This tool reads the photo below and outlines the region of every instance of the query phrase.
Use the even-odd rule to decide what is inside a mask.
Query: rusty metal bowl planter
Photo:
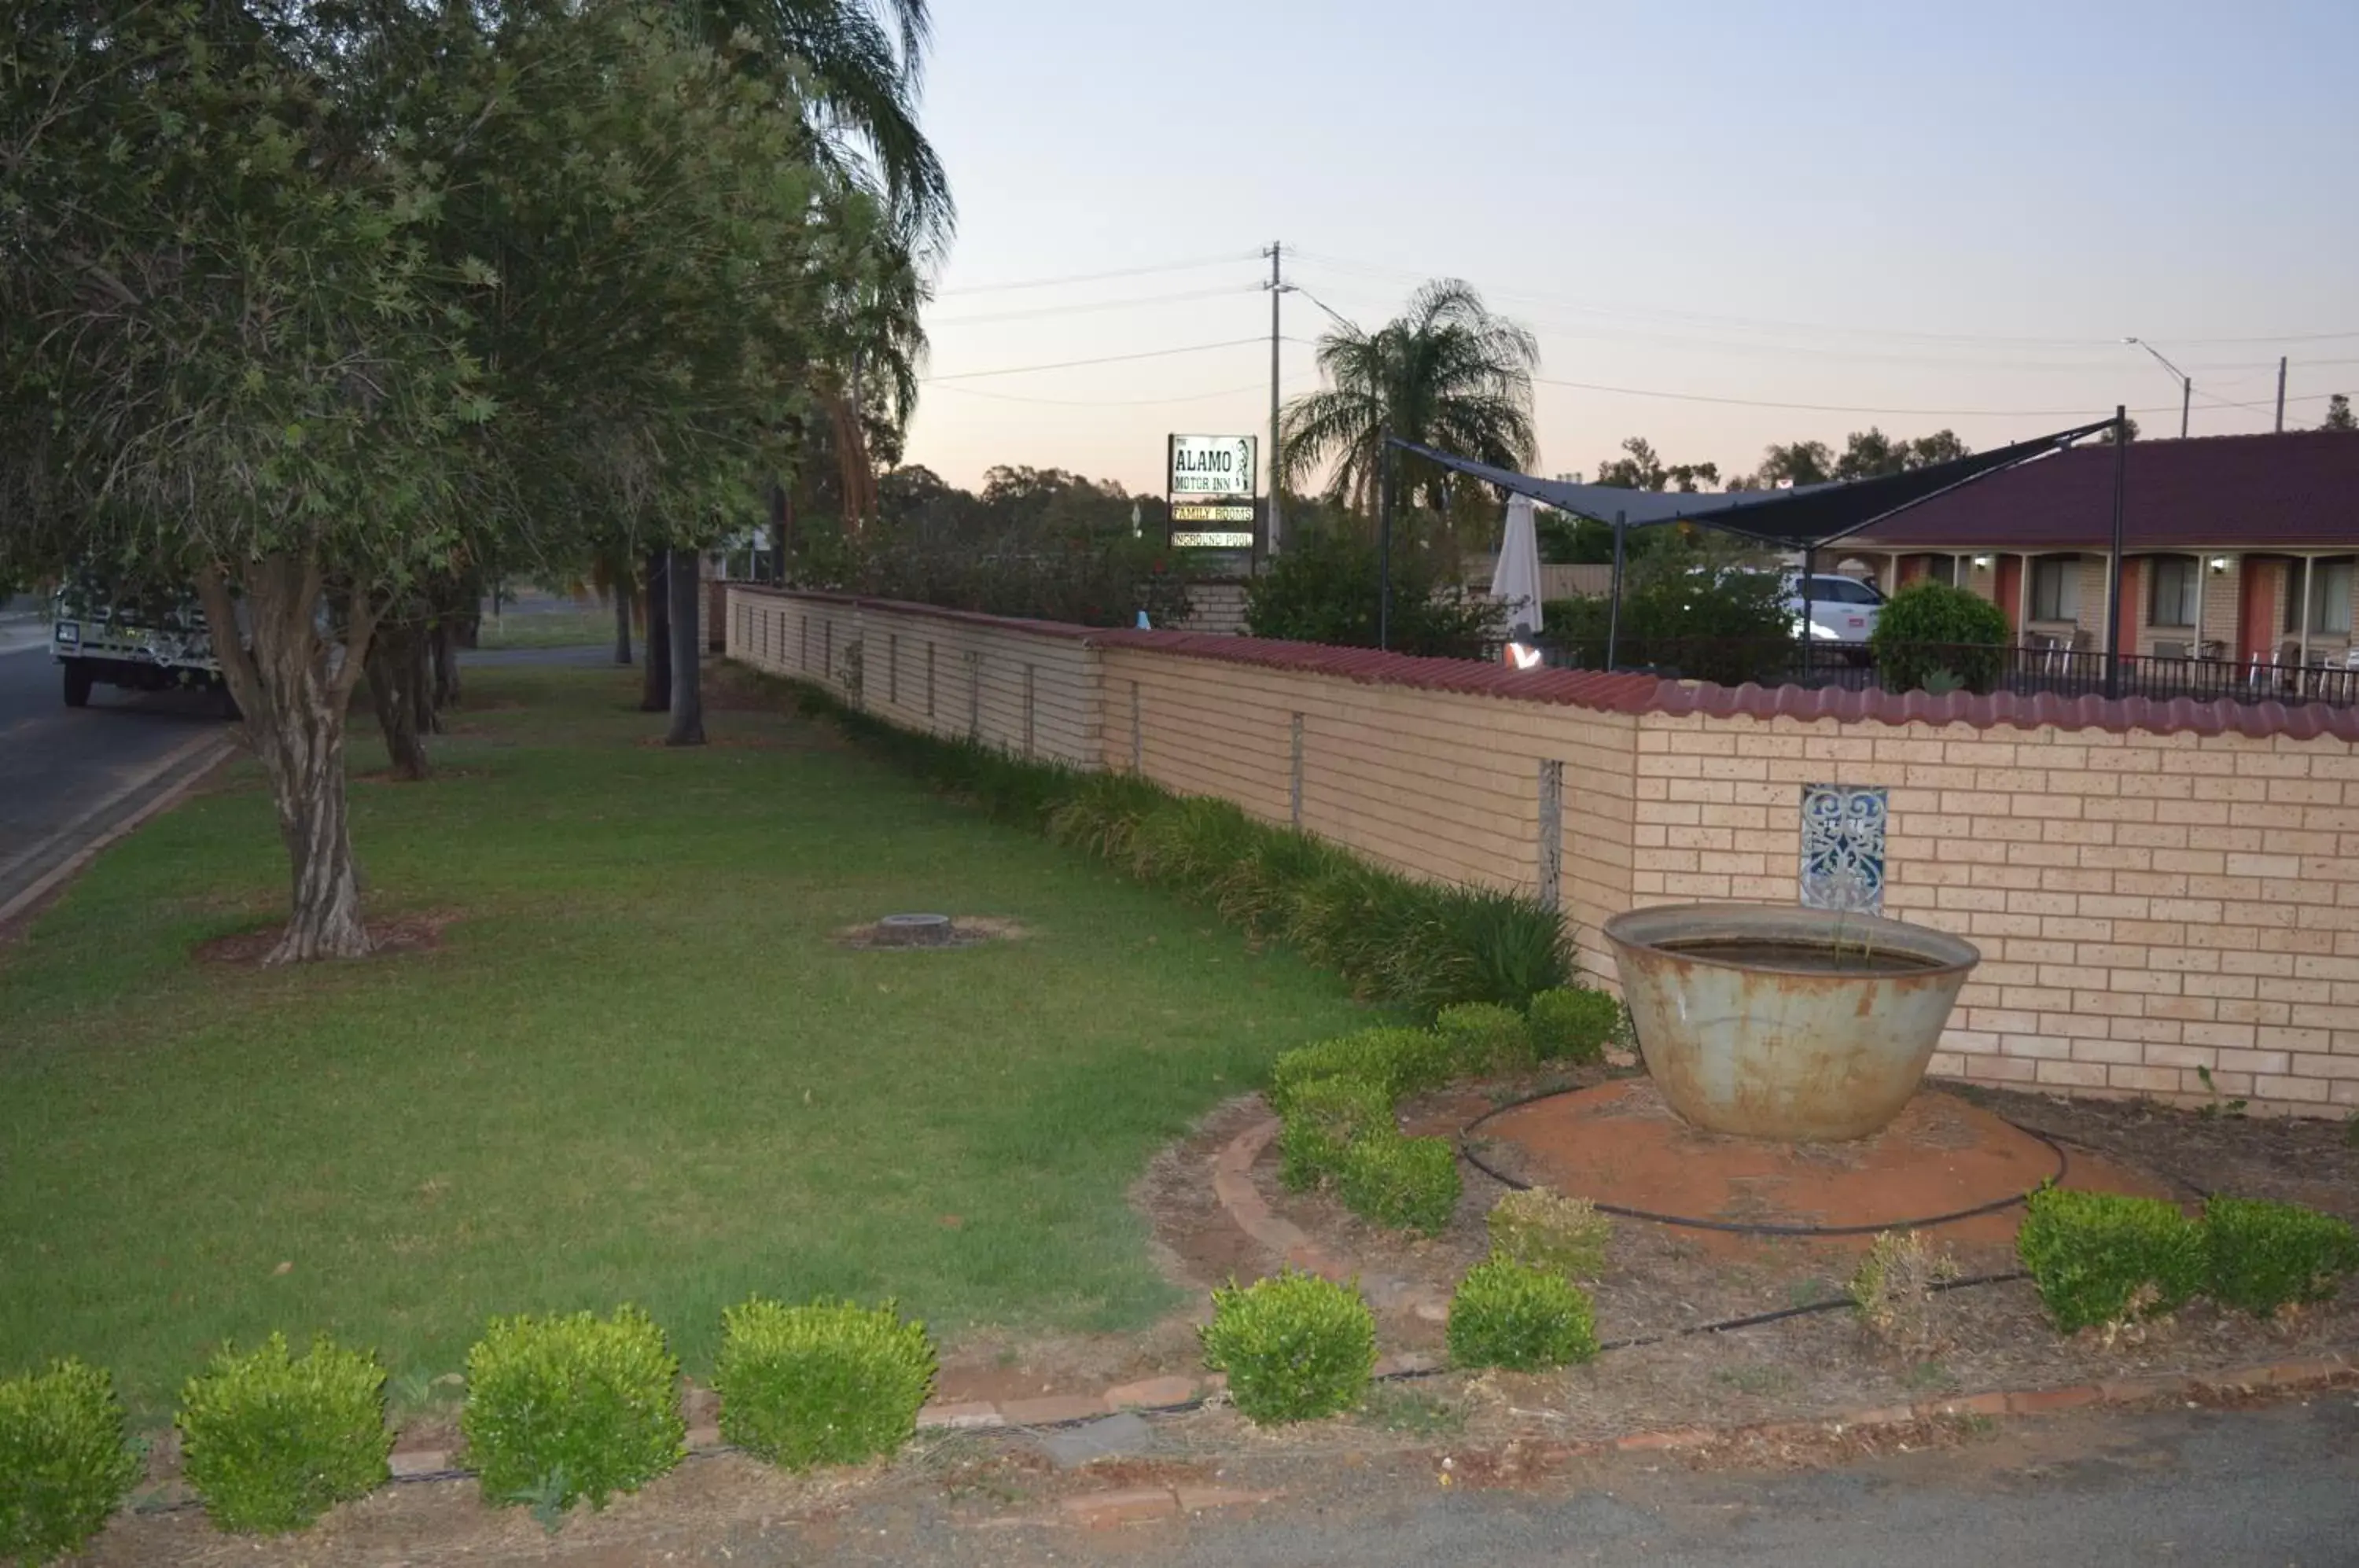
[[[1964,980],[1981,958],[1973,944],[1947,933],[1875,916],[1788,906],[1695,904],[1632,909],[1604,923],[1640,1051],[1665,1100],[1687,1121],[1712,1131],[1793,1142],[1843,1140],[1865,1137],[1888,1124],[1916,1091]]]

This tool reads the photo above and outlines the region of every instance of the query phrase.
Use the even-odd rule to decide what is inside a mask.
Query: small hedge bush
[[[1607,1048],[1620,1040],[1624,1031],[1621,1003],[1607,993],[1582,987],[1563,987],[1536,993],[1527,1007],[1527,1019],[1538,1058],[1587,1064],[1601,1062]]]
[[[2037,1189],[2027,1199],[2028,1214],[2018,1231],[2017,1250],[2057,1327],[2062,1332],[2173,1312],[2204,1286],[2208,1259],[2202,1229],[2166,1201],[2049,1187]]]
[[[1598,1213],[1591,1200],[1567,1197],[1543,1186],[1507,1193],[1493,1205],[1486,1221],[1492,1255],[1528,1268],[1543,1269],[1570,1279],[1591,1278],[1602,1271],[1612,1232],[1611,1219]]]
[[[2343,1278],[2359,1269],[2359,1237],[2347,1221],[2293,1205],[2216,1196],[2207,1201],[2204,1224],[2210,1294],[2219,1304],[2266,1316],[2284,1306],[2325,1301],[2336,1292]]]
[[[1375,1323],[1372,1312],[1356,1290],[1308,1273],[1289,1271],[1248,1285],[1213,1290],[1214,1319],[1200,1332],[1207,1367],[1226,1374],[1229,1396],[1241,1412],[1257,1424],[1277,1424],[1332,1415],[1355,1407],[1366,1393],[1375,1359]]]
[[[96,1535],[137,1480],[141,1465],[125,1440],[125,1415],[106,1372],[69,1358],[43,1373],[0,1380],[0,1560],[38,1563],[73,1551]]]
[[[677,1367],[661,1330],[640,1310],[626,1306],[603,1321],[588,1312],[542,1318],[523,1316],[495,1320],[469,1354],[462,1426],[468,1461],[478,1470],[484,1497],[494,1504],[527,1500],[560,1512],[582,1497],[600,1508],[613,1492],[630,1492],[673,1467],[684,1453],[685,1427],[678,1408]]]
[[[1451,1301],[1447,1327],[1447,1343],[1453,1364],[1468,1368],[1495,1367],[1526,1372],[1587,1361],[1598,1354],[1593,1303],[1587,1294],[1556,1272],[1495,1257],[1477,1265],[1465,1275]]]
[[[1913,1361],[1928,1358],[1940,1347],[1942,1339],[1936,1307],[1936,1288],[1955,1279],[1960,1273],[1953,1256],[1916,1231],[1884,1231],[1875,1237],[1869,1251],[1845,1286],[1862,1330],[1876,1343]]]
[[[1477,1076],[1511,1072],[1529,1065],[1536,1060],[1532,1029],[1524,1016],[1495,1003],[1462,1003],[1441,1009],[1436,1018],[1436,1030],[1449,1044],[1451,1056],[1460,1074]]]
[[[258,1348],[244,1356],[226,1346],[185,1387],[179,1418],[185,1476],[216,1526],[236,1531],[284,1532],[306,1528],[334,1504],[363,1496],[386,1480],[393,1436],[385,1421],[384,1372],[374,1357],[321,1337],[298,1359],[282,1334],[275,1334]]]
[[[1296,1087],[1310,1081],[1344,1076],[1359,1078],[1375,1085],[1385,1094],[1388,1106],[1406,1095],[1445,1085],[1453,1076],[1450,1042],[1432,1030],[1379,1027],[1283,1052],[1275,1062],[1266,1097],[1280,1116],[1288,1114]]]
[[[2004,610],[1968,590],[1926,579],[1899,589],[1882,605],[1869,645],[1876,662],[1879,682],[1886,691],[1905,692],[1924,688],[1941,671],[1974,693],[1988,692],[1995,683],[2010,633]]]
[[[1356,1075],[1314,1079],[1293,1089],[1279,1138],[1283,1181],[1296,1191],[1316,1186],[1339,1175],[1349,1146],[1364,1138],[1396,1131],[1390,1099],[1378,1085]]]
[[[720,1427],[724,1439],[769,1462],[799,1471],[822,1464],[852,1464],[895,1454],[909,1440],[936,1374],[936,1354],[922,1323],[901,1321],[891,1303],[870,1311],[850,1302],[788,1306],[757,1298],[723,1312],[723,1335],[712,1383],[721,1399]]]
[[[1433,1235],[1446,1227],[1462,1192],[1454,1146],[1445,1138],[1411,1138],[1386,1129],[1356,1140],[1346,1148],[1337,1179],[1342,1200],[1353,1213],[1375,1224]]]

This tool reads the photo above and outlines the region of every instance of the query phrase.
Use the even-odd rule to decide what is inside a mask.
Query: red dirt
[[[1867,1138],[1839,1144],[1788,1145],[1704,1132],[1679,1119],[1647,1080],[1627,1080],[1516,1106],[1484,1124],[1479,1136],[1497,1141],[1513,1174],[1612,1207],[1725,1222],[1839,1227],[1883,1227],[2011,1199],[2058,1174],[2058,1153],[2039,1138],[1951,1095],[1930,1092],[1917,1095],[1890,1127]],[[2067,1158],[2061,1181],[2068,1186],[2169,1197],[2169,1188],[2144,1175],[2076,1149]],[[1930,1228],[1940,1239],[1968,1245],[2010,1243],[2022,1211],[2008,1209]],[[1692,1229],[1688,1234],[1709,1244],[1741,1245],[1741,1236]],[[1872,1234],[1841,1239],[1864,1249]]]

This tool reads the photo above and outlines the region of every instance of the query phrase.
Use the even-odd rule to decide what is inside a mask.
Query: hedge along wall
[[[1537,671],[1237,638],[1050,626],[912,607],[735,589],[731,602],[730,652],[756,666],[818,681],[797,659],[799,626],[833,625],[839,663],[845,637],[899,642],[903,685],[895,700],[872,659],[858,701],[909,727],[965,735],[965,709],[912,705],[908,660],[926,642],[977,653],[986,699],[1026,664],[1034,669],[1033,755],[1142,775],[1179,792],[1219,795],[1267,820],[1300,825],[1407,872],[1555,896],[1571,915],[1589,977],[1610,987],[1614,970],[1596,927],[1626,907],[1692,899],[1795,900],[1799,892],[1801,789],[1810,783],[1888,789],[1886,912],[1966,935],[1985,953],[1933,1065],[1942,1074],[2069,1092],[2248,1097],[2256,1109],[2337,1113],[2359,1103],[2359,714],[2319,709],[1699,688],[1637,676]],[[985,702],[980,738],[1021,753],[1024,729],[1004,696]],[[1043,696],[1053,688],[1060,722],[1050,740]]]

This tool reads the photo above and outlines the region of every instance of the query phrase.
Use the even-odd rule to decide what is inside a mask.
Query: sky
[[[1538,473],[1590,473],[1636,434],[1669,460],[1750,471],[1767,444],[1877,426],[1899,437],[1948,427],[1979,449],[2131,408],[2148,437],[2178,433],[2178,381],[2125,335],[2142,338],[2194,377],[2193,435],[2268,430],[2280,354],[2289,357],[2288,428],[2317,425],[2331,392],[2359,387],[2359,19],[2352,0],[2043,4],[1547,4],[1196,0],[1182,8],[1101,0],[938,0],[921,120],[945,159],[961,217],[927,320],[932,348],[906,457],[968,486],[996,463],[1062,467],[1159,495],[1167,432],[1266,433],[1270,373],[1267,245],[1285,245],[1281,392],[1312,389],[1323,310],[1376,327],[1427,278],[1462,277],[1539,337]]]

